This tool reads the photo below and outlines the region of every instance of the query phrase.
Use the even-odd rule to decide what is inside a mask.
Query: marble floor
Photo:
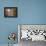
[[[46,46],[46,42],[44,41],[34,41],[32,42],[31,40],[25,41],[26,40],[21,40],[19,44],[15,44],[12,46]],[[0,44],[0,46],[8,46],[8,44]]]
[[[32,42],[31,40],[25,41],[26,40],[21,40],[19,46],[46,46],[46,42],[44,41],[34,41]]]

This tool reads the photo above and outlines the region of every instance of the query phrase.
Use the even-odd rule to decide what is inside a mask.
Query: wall
[[[7,37],[10,31],[11,32],[16,32],[17,33],[18,32],[17,27],[18,24],[46,24],[46,0],[13,0],[15,1],[11,0],[4,0],[6,1],[0,0],[0,44],[3,43],[3,44],[6,43],[4,44],[8,43],[8,41]],[[4,10],[3,12],[4,8],[4,7],[8,6],[6,7],[12,6],[10,7],[15,6],[19,7],[18,8],[18,17],[16,18],[5,18],[4,15]],[[16,41],[17,43],[17,40]]]

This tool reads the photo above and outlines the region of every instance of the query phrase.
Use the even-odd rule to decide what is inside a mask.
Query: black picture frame
[[[17,7],[4,7],[4,17],[15,17],[15,18],[18,16],[17,13],[18,15],[17,11],[18,13]],[[7,11],[10,10],[10,12]]]

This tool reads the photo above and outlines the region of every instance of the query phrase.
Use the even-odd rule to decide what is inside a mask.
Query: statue
[[[13,33],[10,33],[8,37],[9,40],[14,41],[15,41],[16,37],[16,35],[13,31]],[[8,46],[9,46],[9,42],[8,41]],[[12,44],[12,43],[11,42],[11,44]]]

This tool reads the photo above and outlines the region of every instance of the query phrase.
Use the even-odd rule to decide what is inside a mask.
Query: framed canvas
[[[41,25],[37,24],[33,25],[35,24],[19,24],[18,27],[18,39],[19,37],[18,41],[20,42],[21,40],[25,40],[38,41],[46,41],[46,25]]]
[[[17,17],[17,7],[4,7],[4,17]]]

